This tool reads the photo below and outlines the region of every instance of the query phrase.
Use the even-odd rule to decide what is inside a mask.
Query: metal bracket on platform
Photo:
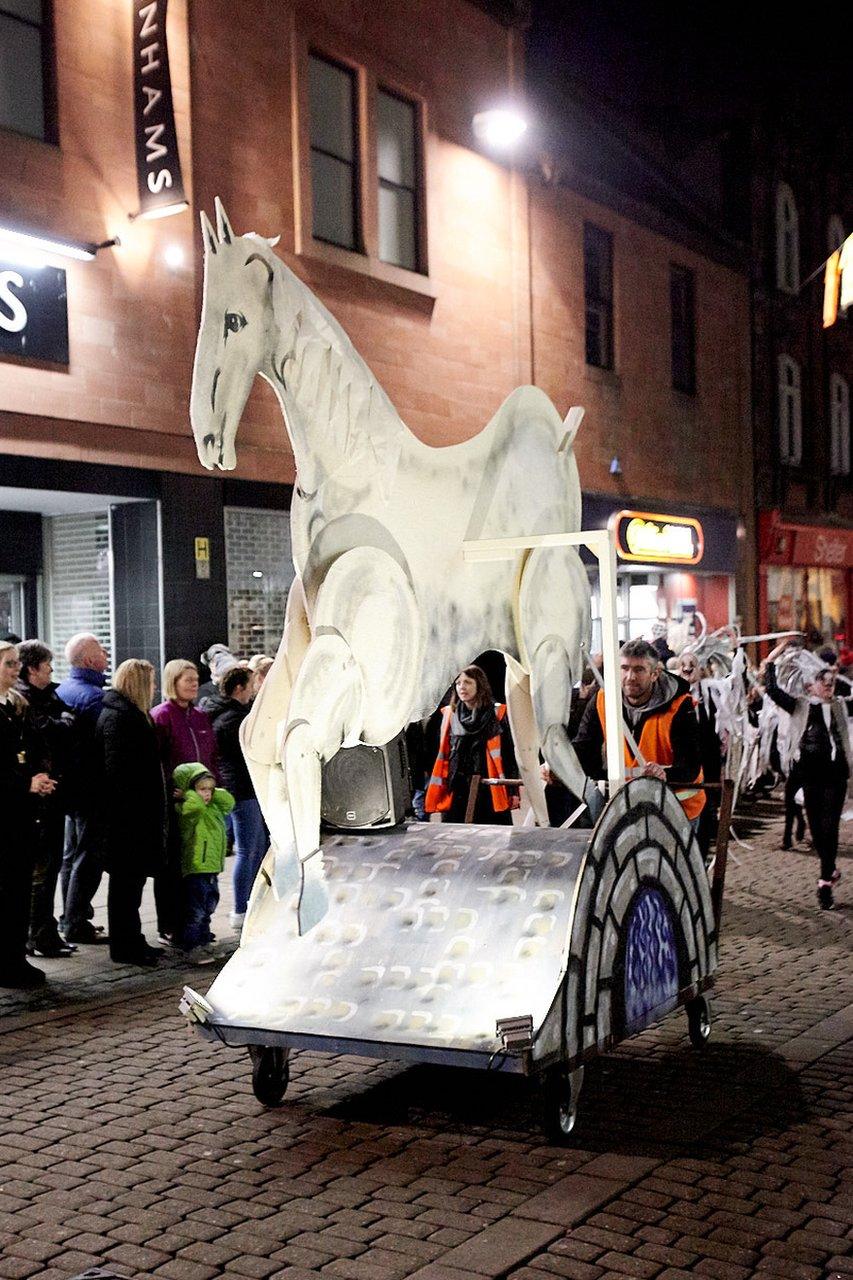
[[[531,1014],[522,1016],[500,1019],[496,1021],[496,1033],[502,1040],[502,1048],[505,1053],[520,1054],[532,1048],[533,1042],[533,1019]]]
[[[179,1004],[179,1012],[191,1023],[198,1023],[204,1025],[215,1012],[213,1008],[204,998],[186,985],[183,989],[182,999]]]

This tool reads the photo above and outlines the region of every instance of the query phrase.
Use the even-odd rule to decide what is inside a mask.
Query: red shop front
[[[792,523],[783,520],[779,511],[759,512],[759,605],[760,629],[770,631],[796,630],[821,633],[825,641],[837,647],[850,644],[853,613],[853,529]]]

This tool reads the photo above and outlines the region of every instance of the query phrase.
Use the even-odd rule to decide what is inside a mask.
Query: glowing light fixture
[[[90,261],[94,259],[99,250],[119,245],[120,241],[115,238],[97,244],[85,242],[77,242],[57,239],[19,230],[0,224],[0,252],[3,256],[33,266],[44,266],[44,256],[60,256],[82,261]]]
[[[517,143],[527,130],[528,122],[517,109],[508,107],[490,109],[477,113],[473,119],[473,128],[476,139],[486,146],[504,150],[509,149]]]
[[[127,215],[131,221],[138,220],[145,220],[149,221],[168,217],[182,212],[190,206],[188,200],[184,200],[170,204],[157,207],[140,213]]]
[[[167,246],[163,255],[165,263],[170,269],[175,270],[183,266],[185,259],[185,254],[182,246],[173,243]]]

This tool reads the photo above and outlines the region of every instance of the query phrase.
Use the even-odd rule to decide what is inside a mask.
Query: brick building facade
[[[521,91],[524,35],[503,21],[514,9],[450,0],[383,5],[315,3],[170,4],[168,34],[178,137],[190,210],[163,220],[128,219],[136,211],[129,12],[111,0],[58,0],[32,28],[40,38],[45,70],[44,125],[5,119],[0,128],[0,224],[80,242],[122,241],[87,262],[66,262],[69,358],[59,366],[18,358],[0,360],[0,613],[12,629],[43,632],[58,647],[69,625],[86,625],[90,612],[83,586],[74,618],[56,606],[48,553],[66,516],[103,513],[108,523],[114,596],[110,633],[116,662],[131,652],[159,659],[198,651],[228,633],[229,576],[245,573],[245,548],[228,550],[226,511],[285,512],[294,463],[270,388],[256,383],[241,423],[239,471],[229,477],[202,472],[189,431],[188,398],[200,298],[201,243],[194,214],[221,196],[236,230],[282,235],[278,251],[340,320],[411,430],[431,445],[448,445],[476,433],[515,386],[534,379],[563,411],[580,402],[588,411],[577,446],[582,483],[601,519],[621,508],[708,519],[708,530],[721,528],[712,580],[665,582],[664,565],[631,566],[660,610],[677,614],[680,595],[724,623],[733,609],[750,617],[751,479],[744,452],[749,440],[748,289],[741,265],[704,242],[580,184],[542,185],[525,160],[515,168],[476,148],[470,123],[476,111]],[[588,362],[589,264],[585,260],[585,226],[599,228],[611,244],[610,360],[606,368]],[[689,278],[694,386],[673,389],[673,270]],[[317,84],[351,95],[350,136],[341,143],[318,138]],[[349,229],[319,229],[312,185],[341,182],[350,183]],[[281,590],[260,562],[275,537],[259,535],[258,604],[269,644]],[[399,174],[381,145],[402,117],[411,122],[411,166]],[[24,520],[29,531],[26,565],[14,533]],[[730,586],[736,567],[742,576],[737,601]]]

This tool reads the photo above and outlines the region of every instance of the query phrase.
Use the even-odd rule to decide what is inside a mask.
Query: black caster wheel
[[[686,1007],[689,1035],[693,1047],[699,1049],[704,1048],[711,1034],[711,1017],[709,1001],[704,997],[700,996],[687,1002]]]
[[[280,1105],[285,1094],[289,1081],[289,1050],[273,1047],[250,1046],[250,1054],[252,1065],[252,1086],[255,1097],[263,1106],[272,1107]]]
[[[583,1079],[583,1067],[571,1072],[561,1065],[550,1069],[545,1075],[542,1083],[541,1100],[543,1126],[548,1141],[557,1144],[567,1143],[575,1126],[577,1115],[578,1099]]]

